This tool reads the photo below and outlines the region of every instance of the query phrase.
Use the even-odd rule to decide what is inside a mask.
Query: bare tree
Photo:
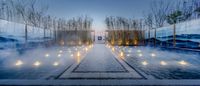
[[[28,36],[28,32],[27,27],[28,29],[28,22],[29,24],[28,19],[28,15],[27,11],[28,11],[27,7],[29,2],[28,0],[17,0],[15,4],[15,7],[17,11],[21,16],[23,18],[23,22],[25,25],[25,42],[27,42]]]
[[[150,37],[151,36],[150,32],[153,28],[153,16],[150,12],[149,14],[144,14],[144,22],[146,25],[148,29],[147,28],[148,32],[148,43],[149,45],[151,40]]]
[[[154,21],[153,25],[154,24],[153,26],[155,27],[154,30],[155,28],[154,35],[154,39],[155,37],[154,44],[156,47],[156,36],[157,32],[156,34],[157,30],[156,29],[160,27],[164,26],[164,25],[166,21],[166,17],[169,13],[171,9],[170,10],[171,6],[171,3],[170,2],[166,2],[163,0],[159,0],[161,1],[153,1],[150,7],[151,8],[151,12],[153,16],[153,21],[154,19],[153,23]]]

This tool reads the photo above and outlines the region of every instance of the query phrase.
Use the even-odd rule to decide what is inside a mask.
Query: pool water
[[[115,46],[115,53],[123,52],[124,54],[124,61],[125,61],[134,68],[143,72],[149,75],[151,75],[158,79],[200,79],[200,68],[199,70],[200,64],[200,55],[196,53],[196,54],[188,52],[183,51],[181,52],[176,52],[157,48],[145,47],[129,47]]]

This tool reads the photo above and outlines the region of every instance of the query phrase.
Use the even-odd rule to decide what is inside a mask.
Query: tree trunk
[[[27,43],[28,37],[28,35],[27,24],[25,24],[25,43]]]
[[[56,36],[57,38],[56,33],[56,29],[54,27],[54,40],[56,43]]]
[[[148,45],[150,45],[150,28],[148,31]]]
[[[176,24],[173,24],[173,47],[176,47]]]
[[[44,29],[43,33],[43,37],[44,35],[43,39],[45,42],[46,33],[46,29],[44,27],[43,31]]]
[[[155,27],[154,38],[154,46],[156,46],[156,32],[157,32]]]

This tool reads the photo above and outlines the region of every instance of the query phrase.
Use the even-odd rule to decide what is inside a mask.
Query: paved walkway
[[[146,79],[138,73],[133,69],[131,68],[125,63],[120,59],[119,59],[113,55],[111,51],[107,48],[106,48],[104,44],[96,44],[90,52],[82,59],[80,63],[76,64],[73,65],[60,76],[59,79]]]

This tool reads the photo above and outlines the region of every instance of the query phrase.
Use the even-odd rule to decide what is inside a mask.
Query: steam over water
[[[57,47],[43,48],[39,48],[31,50],[24,51],[24,53],[22,54],[18,54],[20,53],[16,50],[10,49],[0,51],[0,73],[1,79],[32,79],[47,78],[48,75],[53,74],[60,74],[61,70],[65,69],[67,67],[73,63],[76,62],[77,58],[76,59],[76,54],[78,51],[80,55],[84,54],[89,50],[85,50],[86,48],[88,49],[87,46],[76,46],[72,47]],[[53,73],[56,72],[58,73]]]
[[[197,53],[192,53],[181,51],[171,51],[157,48],[145,47],[125,47],[115,46],[115,53],[118,53],[123,52],[124,54],[124,61],[125,61],[133,67],[147,74],[149,74],[155,77],[155,78],[164,79],[199,79],[200,77],[200,68],[199,70],[200,62],[200,55]]]

